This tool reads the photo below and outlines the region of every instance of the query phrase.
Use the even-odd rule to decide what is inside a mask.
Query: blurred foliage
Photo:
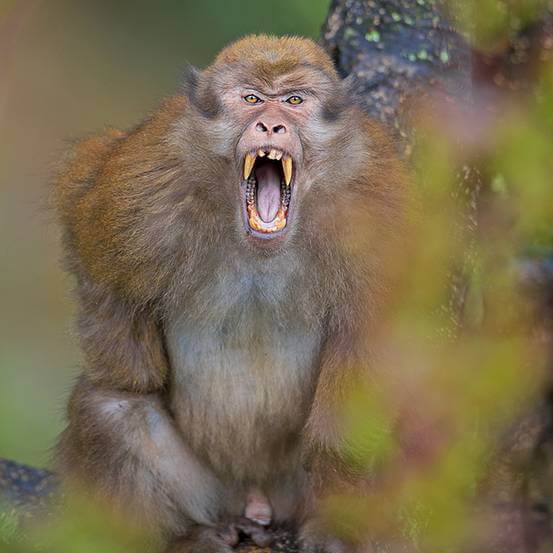
[[[516,222],[520,239],[524,245],[547,250],[553,249],[553,202],[546,200],[547,185],[551,183],[553,172],[552,141],[553,131],[553,71],[549,67],[539,82],[536,101],[530,105],[519,108],[514,107],[498,132],[497,156],[492,161],[491,167],[502,185],[498,191],[511,198],[516,214]]]
[[[370,382],[358,383],[343,416],[350,435],[345,452],[354,469],[380,467],[369,493],[355,491],[328,499],[326,520],[344,538],[366,533],[382,543],[397,539],[397,528],[402,529],[403,544],[425,552],[477,550],[497,538],[496,532],[508,534],[505,526],[496,529],[475,507],[484,506],[486,493],[501,493],[515,503],[518,497],[521,474],[513,474],[513,481],[490,490],[498,471],[495,456],[520,417],[535,407],[548,380],[545,351],[535,334],[534,304],[521,292],[517,260],[528,254],[553,254],[553,202],[549,199],[553,169],[553,63],[544,63],[532,93],[498,95],[493,116],[478,109],[468,124],[459,117],[448,118],[421,113],[420,125],[425,129],[416,154],[424,216],[418,223],[410,282],[390,326],[393,355]],[[466,324],[455,341],[441,338],[448,313],[436,308],[446,301],[451,259],[461,259],[470,251],[472,272],[468,296]],[[512,20],[527,22],[538,13],[536,3],[522,3],[506,17],[504,3],[488,0],[477,5],[487,27],[476,30],[475,44],[487,46],[512,34]],[[476,166],[482,178],[476,235],[468,234],[462,240],[455,234],[470,202],[458,194],[458,180],[465,166]],[[407,432],[415,442],[409,461],[405,459],[405,443],[401,443],[401,424],[407,419]],[[477,3],[454,3],[471,14]],[[475,136],[467,137],[464,125],[473,123]],[[469,199],[471,182],[462,191]]]
[[[21,529],[14,514],[9,512],[0,513],[0,550],[12,553],[26,553],[35,549],[45,553],[127,553],[131,551],[135,553],[150,553],[160,548],[158,542],[143,529],[132,526],[120,517],[111,509],[104,505],[94,505],[83,496],[76,495],[66,498],[66,505],[56,515],[38,524],[31,524]]]
[[[385,541],[400,527],[403,539],[425,551],[449,551],[468,546],[488,531],[472,513],[499,439],[538,396],[545,377],[544,355],[533,338],[533,308],[517,285],[516,259],[529,252],[553,250],[553,203],[550,198],[553,165],[553,67],[544,64],[535,93],[510,97],[500,105],[499,116],[486,119],[482,140],[460,149],[454,121],[421,121],[427,132],[418,147],[419,182],[425,214],[416,225],[411,275],[389,329],[391,337],[374,380],[358,383],[342,414],[348,437],[344,453],[354,470],[375,473],[371,494],[350,492],[328,499],[326,517],[337,533],[349,538],[364,532]],[[71,310],[64,296],[68,285],[58,271],[56,239],[44,215],[38,215],[52,149],[62,148],[58,138],[95,130],[107,122],[127,126],[174,88],[185,60],[204,66],[225,43],[245,33],[257,31],[317,35],[327,9],[327,1],[285,2],[273,5],[205,0],[201,3],[166,0],[158,2],[48,1],[0,3],[0,28],[7,36],[0,44],[9,89],[0,93],[0,124],[3,136],[12,137],[0,150],[0,241],[3,314],[0,336],[0,455],[41,463],[61,424],[56,413],[79,358],[72,339],[65,334]],[[104,508],[95,509],[74,499],[64,515],[22,538],[8,514],[0,519],[0,549],[19,553],[38,543],[44,551],[141,551],[148,542],[136,529],[129,529]],[[516,29],[536,16],[540,1],[509,2],[468,0],[452,4],[480,47],[495,50]],[[468,298],[468,324],[456,341],[441,339],[447,316],[437,307],[446,302],[451,259],[461,258],[470,246],[473,274]],[[478,230],[470,240],[452,236],[466,206],[455,194],[460,166],[477,162],[483,181]],[[406,465],[402,452],[406,447],[414,452],[413,461]]]
[[[464,0],[460,2],[448,2],[449,9],[458,17],[461,28],[470,35],[473,43],[479,49],[487,51],[502,50],[512,37],[514,33],[533,23],[547,4],[548,0]]]

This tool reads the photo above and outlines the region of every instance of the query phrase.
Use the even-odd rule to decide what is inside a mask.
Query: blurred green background
[[[317,37],[329,6],[329,0],[282,0],[277,3],[213,0],[140,0],[0,1],[0,422],[0,456],[38,465],[48,465],[51,445],[62,426],[64,400],[81,362],[71,326],[73,307],[70,294],[71,281],[60,269],[60,252],[54,216],[47,208],[48,190],[56,160],[71,140],[100,131],[106,124],[125,128],[134,125],[177,87],[186,62],[202,67],[228,42],[248,33],[263,32]]]

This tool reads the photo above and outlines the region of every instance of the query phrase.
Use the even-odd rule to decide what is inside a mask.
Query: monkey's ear
[[[366,94],[364,90],[361,82],[355,74],[351,73],[342,80],[342,84],[345,95],[350,99],[350,103],[354,103],[364,109],[366,108],[365,99]]]
[[[182,80],[181,89],[182,94],[188,97],[192,105],[198,109],[202,115],[210,119],[214,119],[218,115],[221,106],[219,101],[209,82],[205,82],[204,74],[193,66],[189,64],[185,69]]]
[[[361,90],[361,83],[352,73],[339,81],[330,98],[326,100],[323,106],[323,116],[325,120],[331,122],[335,121],[341,117],[343,113],[353,105],[356,105],[365,110],[366,108]]]
[[[181,92],[185,95],[191,98],[194,94],[197,88],[199,79],[201,72],[191,64],[187,64],[183,72],[181,83]]]

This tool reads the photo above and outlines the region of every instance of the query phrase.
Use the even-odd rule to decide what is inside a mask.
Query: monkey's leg
[[[201,525],[215,525],[219,518],[224,494],[221,484],[208,467],[204,466],[186,445],[158,396],[101,390],[82,379],[75,388],[69,404],[69,423],[61,438],[57,453],[60,474],[75,477],[111,500],[128,514],[166,534],[181,535],[186,534],[191,522]]]

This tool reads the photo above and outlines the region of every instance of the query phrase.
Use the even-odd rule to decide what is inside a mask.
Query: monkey
[[[309,38],[250,35],[229,45],[202,71],[190,68],[179,91],[130,131],[111,129],[77,143],[63,161],[53,194],[62,227],[66,269],[74,276],[78,312],[76,326],[86,365],[67,402],[67,423],[56,449],[56,466],[67,482],[78,482],[162,535],[172,553],[232,552],[241,532],[263,545],[269,541],[271,526],[285,523],[297,526],[304,552],[354,551],[353,545],[330,535],[320,518],[320,505],[330,494],[356,485],[358,477],[344,459],[341,408],[356,379],[372,371],[376,337],[384,326],[398,278],[398,260],[405,253],[410,190],[409,173],[389,132],[365,115],[349,79],[340,77],[326,52]]]

